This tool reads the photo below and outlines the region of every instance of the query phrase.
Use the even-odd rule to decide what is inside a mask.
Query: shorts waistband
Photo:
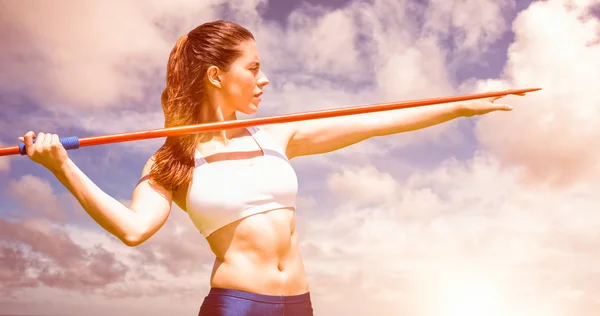
[[[300,303],[310,301],[310,294],[309,292],[297,295],[282,296],[261,294],[245,291],[233,289],[218,288],[212,287],[210,290],[208,295],[230,296],[244,299],[267,303],[280,304],[296,303]]]

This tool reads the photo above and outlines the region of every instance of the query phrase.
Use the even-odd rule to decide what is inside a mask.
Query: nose
[[[260,75],[258,81],[258,85],[262,90],[262,88],[270,83],[269,79],[265,76],[263,72],[261,70]]]

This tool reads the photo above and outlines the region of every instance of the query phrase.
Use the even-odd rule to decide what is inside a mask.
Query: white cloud
[[[330,189],[338,194],[340,199],[347,199],[353,203],[358,203],[358,204],[378,202],[381,203],[398,193],[399,187],[393,177],[388,174],[380,172],[373,166],[368,166],[361,168],[344,168],[335,172],[328,178],[327,182]],[[347,197],[353,197],[350,199]]]
[[[142,96],[143,81],[137,76],[124,70],[124,66],[137,65],[129,69],[145,70],[141,67],[144,62],[157,63],[153,61],[169,50],[165,43],[152,28],[151,21],[143,16],[131,3],[121,2],[106,6],[95,3],[73,2],[52,3],[23,1],[6,5],[4,26],[14,30],[8,38],[8,44],[0,57],[9,66],[5,84],[9,80],[23,90],[27,89],[48,106],[53,105],[62,107],[66,101],[70,107],[91,107],[115,104],[118,100],[131,98],[138,99]],[[111,23],[105,20],[106,16],[111,16]]]
[[[184,314],[197,312],[203,297],[208,290],[213,258],[207,244],[181,209],[174,207],[172,215],[160,231],[143,245],[133,248],[124,245],[114,237],[98,228],[81,227],[68,224],[57,228],[46,220],[34,220],[11,222],[0,221],[4,235],[0,236],[0,246],[21,244],[20,248],[0,248],[0,260],[7,271],[0,271],[0,275],[7,283],[0,290],[7,297],[0,300],[3,310],[11,310],[20,308],[19,312],[37,313],[41,311],[58,314],[72,311],[95,310],[89,315],[101,315],[114,312],[118,315],[162,315],[175,312]],[[69,278],[82,269],[88,273],[84,276]],[[52,304],[62,300],[69,296],[69,304]],[[42,281],[29,279],[38,275],[43,277]],[[26,278],[23,269],[27,269],[32,275]],[[40,269],[42,262],[47,269]],[[127,205],[129,201],[121,201]]]
[[[507,311],[498,315],[526,315],[527,311],[559,308],[552,315],[568,315],[563,311],[574,304],[586,307],[579,315],[592,315],[593,298],[600,290],[584,279],[594,274],[594,260],[582,261],[577,258],[594,255],[598,242],[600,218],[595,211],[599,201],[595,194],[600,185],[598,180],[566,190],[556,190],[542,184],[534,185],[523,182],[522,170],[503,168],[498,159],[487,154],[480,154],[468,162],[449,160],[434,170],[415,173],[404,181],[391,179],[372,167],[350,168],[348,172],[330,174],[330,182],[341,185],[330,186],[331,193],[343,195],[349,202],[341,202],[330,218],[317,222],[308,220],[302,223],[310,228],[303,238],[305,247],[311,251],[306,264],[311,275],[312,289],[328,298],[316,298],[322,308],[338,308],[351,297],[362,297],[360,308],[374,308],[382,315],[389,315],[398,310],[411,310],[416,315],[451,315],[438,310],[427,310],[426,300],[441,305],[488,292],[491,308]],[[357,208],[355,202],[368,194],[382,203]],[[391,299],[382,303],[375,299],[380,292]],[[553,297],[553,301],[541,301],[538,297]],[[386,282],[391,276],[397,276],[396,282]],[[335,290],[336,296],[325,295]]]
[[[517,17],[513,26],[517,40],[510,46],[508,63],[505,72],[504,79],[478,83],[481,89],[491,87],[540,87],[544,89],[514,101],[515,109],[510,115],[487,116],[478,122],[477,135],[483,145],[502,158],[503,163],[526,166],[534,179],[551,179],[558,184],[572,183],[581,178],[595,178],[600,176],[600,167],[597,157],[600,147],[600,130],[596,122],[600,119],[600,96],[595,91],[595,82],[600,81],[600,57],[600,45],[588,45],[599,38],[600,20],[596,17],[580,18],[592,1],[580,1],[568,11],[566,2],[554,0],[534,3]],[[550,19],[552,23],[544,23]],[[543,22],[545,27],[539,27]]]
[[[10,164],[12,157],[8,156],[3,156],[5,157],[0,157],[0,173],[7,173],[10,169]],[[10,146],[1,142],[0,143],[0,147]]]
[[[348,10],[335,10],[317,18],[301,11],[294,11],[289,18],[291,32],[288,33],[288,47],[295,48],[298,59],[307,66],[303,71],[314,72],[319,74],[332,75],[337,74],[354,77],[360,75],[355,72],[362,67],[356,65],[360,63],[358,57],[355,42],[356,27]]]
[[[449,1],[435,0],[429,3],[426,13],[426,21],[424,27],[427,32],[432,32],[438,34],[442,37],[447,37],[450,29],[454,37],[452,43],[458,53],[465,54],[467,58],[476,58],[484,52],[508,30],[508,24],[506,20],[507,13],[515,9],[515,0],[504,0],[500,1],[484,0],[469,0]]]
[[[435,96],[442,96],[451,94],[453,89],[450,84],[442,49],[436,43],[433,39],[423,39],[413,43],[412,47],[406,47],[405,50],[392,53],[386,61],[386,63],[378,74],[378,85],[380,90],[386,98],[398,100],[414,98],[419,98]]]
[[[59,202],[60,197],[56,196],[50,183],[44,179],[31,175],[23,175],[20,179],[9,181],[6,193],[12,197],[22,205],[28,209],[33,216],[41,216],[53,221],[62,221],[66,219],[66,212],[61,206]]]

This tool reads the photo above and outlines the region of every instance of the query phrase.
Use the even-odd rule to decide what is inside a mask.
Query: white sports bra
[[[298,185],[297,176],[286,155],[269,141],[268,136],[263,130],[257,127],[246,128],[262,151],[262,155],[250,158],[223,160],[214,160],[202,158],[196,150],[194,174],[186,195],[186,206],[188,215],[196,227],[206,238],[215,231],[224,226],[240,219],[259,213],[279,208],[295,208]]]

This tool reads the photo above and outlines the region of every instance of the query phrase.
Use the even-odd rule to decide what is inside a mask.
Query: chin
[[[258,112],[258,104],[250,103],[248,106],[240,110],[242,113],[247,114],[254,114]]]
[[[257,113],[258,111],[257,107],[253,106],[252,107],[242,108],[244,109],[239,109],[238,111],[246,115],[252,115]]]

